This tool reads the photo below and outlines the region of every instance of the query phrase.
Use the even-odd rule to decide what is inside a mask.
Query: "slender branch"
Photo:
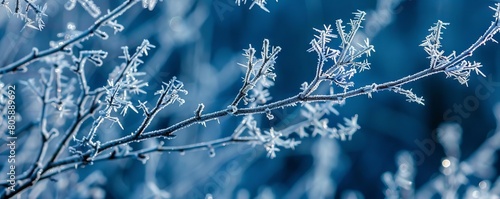
[[[163,152],[182,152],[207,149],[211,147],[215,148],[221,146],[225,146],[229,144],[242,143],[257,142],[261,141],[257,138],[253,137],[242,137],[234,138],[233,136],[229,136],[227,137],[207,142],[203,142],[194,144],[180,146],[168,147],[164,147],[158,148],[158,151]]]
[[[97,96],[95,99],[94,97],[94,101],[91,106],[92,106],[85,114],[81,116],[77,116],[75,122],[67,132],[65,136],[57,146],[59,146],[58,147],[55,152],[50,159],[48,163],[54,162],[57,157],[61,154],[64,148],[68,146],[69,142],[73,136],[77,132],[78,132],[81,126],[87,119],[91,117],[94,112],[95,112],[96,108],[92,108],[99,105],[95,105],[96,102],[98,98]],[[50,164],[49,163],[46,167],[50,166]]]
[[[71,47],[72,45],[95,35],[94,33],[108,22],[115,19],[122,14],[127,10],[134,5],[140,1],[138,0],[126,0],[126,1],[109,13],[100,18],[91,26],[87,30],[72,38],[64,42],[56,47],[50,48],[42,51],[38,51],[35,47],[30,54],[25,56],[17,61],[14,62],[4,67],[0,68],[0,75],[20,70],[23,67],[33,62],[56,53],[66,51],[68,47]]]
[[[247,68],[243,82],[243,84],[234,100],[228,107],[237,107],[240,101],[246,97],[248,93],[257,83],[261,78],[265,78],[269,73],[268,69],[274,65],[274,61],[276,58],[277,54],[281,51],[281,47],[273,47],[269,54],[269,40],[265,39],[263,43],[262,50],[263,48],[261,60],[262,61],[255,61],[255,49],[251,46],[246,50],[244,55],[247,57],[248,61],[245,67]],[[260,66],[256,74],[251,78],[256,62],[260,62]]]
[[[155,106],[151,111],[147,111],[146,107],[144,110],[146,117],[141,124],[135,134],[136,137],[139,137],[146,129],[148,127],[159,111],[163,109],[164,105],[162,105],[163,102],[168,93],[169,92],[162,92]]]
[[[15,13],[19,13],[20,11],[20,0],[16,0]]]
[[[199,117],[200,118],[193,117],[180,122],[167,128],[143,133],[141,136],[137,137],[131,135],[107,142],[100,146],[98,153],[118,145],[129,143],[135,141],[141,141],[146,139],[171,135],[172,133],[197,123],[207,122],[230,114],[225,110],[205,114]],[[344,93],[332,95],[315,95],[300,99],[300,94],[283,100],[265,105],[252,108],[242,108],[237,110],[233,115],[237,116],[250,114],[263,113],[267,110],[271,110],[303,102],[334,101],[341,101],[351,97],[352,97],[369,93],[363,87],[358,89]],[[429,68],[416,74],[394,81],[384,84],[378,85],[378,90],[386,90],[394,86],[405,84],[415,80],[410,77],[418,78],[419,79],[436,73],[443,72],[443,70],[436,72],[430,73]],[[83,161],[83,157],[89,156],[92,152],[88,152],[80,156],[74,156],[55,162],[48,167],[52,168],[64,165],[76,163]],[[420,77],[413,77],[418,75]]]

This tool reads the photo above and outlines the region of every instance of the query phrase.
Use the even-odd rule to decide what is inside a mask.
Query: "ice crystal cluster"
[[[267,12],[270,12],[268,8],[266,8],[267,1],[265,0],[250,0],[252,1],[249,7],[249,9],[251,9],[255,6],[257,6],[261,8],[263,10]],[[235,2],[239,7],[242,4],[247,4],[247,0],[236,0]],[[278,0],[275,1],[278,2]]]
[[[4,10],[9,14],[11,14],[25,23],[23,28],[25,27],[37,30],[42,30],[45,26],[45,22],[44,24],[43,18],[47,16],[46,12],[47,8],[47,4],[39,5],[35,1],[31,0],[23,0],[25,1],[17,0],[14,2],[7,0],[2,0],[0,4],[1,4]]]
[[[210,66],[207,56],[203,55],[205,43],[188,52],[192,58],[169,62],[157,60],[177,59],[173,52],[181,44],[193,45],[191,41],[203,36],[203,32],[194,30],[205,26],[197,20],[208,19],[205,2],[164,0],[126,0],[108,3],[90,0],[68,0],[61,4],[69,14],[81,8],[93,22],[86,28],[74,21],[65,22],[64,30],[45,42],[47,49],[34,48],[24,56],[1,64],[0,69],[0,130],[7,132],[10,94],[6,87],[16,83],[18,96],[27,107],[17,114],[17,134],[25,143],[18,142],[16,180],[2,182],[1,198],[20,197],[56,197],[40,190],[50,187],[63,197],[76,198],[105,198],[105,185],[111,183],[105,176],[116,171],[106,168],[80,177],[73,171],[83,168],[94,168],[101,162],[109,163],[121,159],[135,159],[143,163],[146,171],[140,174],[144,181],[140,188],[155,198],[176,198],[176,193],[186,189],[170,190],[161,184],[158,174],[163,161],[172,162],[173,152],[189,159],[187,151],[208,151],[208,160],[199,164],[210,170],[229,165],[209,162],[218,158],[227,158],[228,145],[237,145],[255,151],[263,151],[269,159],[280,159],[282,151],[297,151],[312,150],[312,170],[294,185],[312,190],[307,196],[313,198],[323,198],[335,192],[336,181],[327,177],[337,169],[343,169],[338,161],[342,159],[337,141],[353,141],[362,127],[357,121],[368,116],[361,114],[343,115],[340,108],[351,98],[362,95],[373,98],[387,90],[404,96],[408,102],[424,105],[424,98],[416,95],[407,84],[441,72],[467,86],[473,74],[485,77],[480,63],[468,60],[478,48],[490,41],[496,42],[494,36],[500,31],[500,2],[491,8],[494,12],[494,20],[481,36],[464,51],[445,54],[441,40],[448,23],[438,21],[429,29],[430,33],[421,44],[429,60],[429,66],[396,80],[362,85],[357,80],[358,74],[376,67],[368,60],[376,50],[362,27],[370,12],[356,10],[346,24],[341,18],[328,25],[311,29],[314,34],[303,54],[309,53],[317,60],[302,69],[315,72],[286,98],[276,97],[274,87],[286,87],[276,80],[286,77],[278,72],[284,67],[278,57],[286,50],[267,39],[260,39],[261,44],[251,44],[237,57],[229,59],[227,70]],[[455,124],[444,124],[439,129],[439,139],[446,155],[442,162],[440,174],[429,182],[428,188],[416,189],[414,182],[417,170],[415,161],[409,152],[401,152],[396,156],[397,171],[383,173],[382,180],[386,187],[383,193],[388,198],[430,198],[437,194],[444,198],[455,198],[460,195],[469,198],[498,198],[499,180],[491,182],[480,168],[491,170],[494,154],[498,149],[498,131],[467,161],[462,158],[459,146],[462,140],[461,127]],[[2,0],[1,4],[6,13],[20,19],[24,25],[19,31],[35,29],[38,34],[44,33],[45,19],[50,19],[50,1],[44,3],[33,0]],[[146,19],[141,25],[138,20],[124,21],[159,9],[171,13],[169,20],[150,18],[163,22],[157,27]],[[266,0],[235,0],[231,6],[249,5],[270,12]],[[233,176],[244,178],[241,173],[228,171],[215,179],[222,185]],[[257,196],[268,197],[274,196],[271,188],[261,188]],[[142,38],[143,30],[154,30],[155,38]],[[212,198],[213,189],[206,188],[201,197]],[[357,198],[361,195],[354,191],[345,193],[346,198]],[[249,194],[242,189],[237,194],[239,198],[250,198]],[[283,115],[281,110],[291,110],[298,114]],[[288,119],[294,120],[284,125],[272,125]],[[193,170],[193,181],[203,179]],[[77,192],[65,193],[69,187],[77,187]],[[178,67],[181,62],[189,62],[191,67]],[[302,143],[319,139],[314,146]],[[122,161],[121,169],[134,163]],[[2,166],[0,170],[5,174],[10,167]],[[158,154],[167,154],[169,158],[160,159]],[[215,85],[214,78],[226,83]],[[120,47],[109,41],[121,41]],[[156,66],[150,63],[162,63],[167,66]],[[125,38],[120,35],[126,33],[133,36]],[[139,194],[130,197],[140,198],[146,196]],[[189,78],[200,75],[196,81]],[[2,139],[6,140],[7,134],[2,134]],[[246,165],[237,163],[242,169]],[[66,174],[69,178],[58,178]]]

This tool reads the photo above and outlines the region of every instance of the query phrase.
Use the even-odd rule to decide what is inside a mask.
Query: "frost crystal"
[[[397,87],[392,87],[391,89],[393,92],[401,94],[406,96],[408,102],[415,102],[421,105],[425,105],[423,97],[419,97],[415,94],[413,93],[411,89],[410,90],[406,90],[400,87],[395,86]]]
[[[324,29],[314,29],[318,34],[314,35],[315,38],[310,42],[311,47],[306,52],[315,52],[318,57],[315,79],[309,84],[302,84],[302,96],[307,96],[311,94],[321,81],[327,80],[344,89],[345,91],[354,86],[354,82],[349,80],[357,73],[365,70],[370,69],[370,64],[367,60],[361,61],[356,60],[364,55],[368,57],[374,49],[373,45],[371,45],[368,38],[361,44],[354,45],[353,41],[358,31],[362,27],[361,24],[365,19],[366,12],[358,11],[354,13],[354,18],[348,23],[350,26],[350,31],[346,32],[341,20],[336,20],[336,27],[338,35],[332,34],[333,30],[330,25],[324,25]],[[338,50],[329,46],[333,38],[341,38],[341,43]]]
[[[76,4],[77,3],[78,3],[94,18],[96,18],[100,16],[101,12],[100,8],[92,1],[94,0],[68,0],[65,5],[65,7],[67,10],[71,10],[75,8]]]

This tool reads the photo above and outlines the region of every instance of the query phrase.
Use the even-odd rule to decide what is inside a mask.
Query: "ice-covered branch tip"
[[[324,25],[324,30],[314,28],[315,31],[319,33],[319,35],[314,35],[315,39],[314,39],[310,42],[311,48],[306,51],[309,52],[317,52],[319,61],[323,61],[324,62],[328,60],[329,59],[333,59],[334,61],[336,57],[340,54],[340,50],[330,48],[328,45],[332,38],[337,38],[338,36],[332,33],[331,25],[328,26]]]
[[[459,81],[460,84],[467,84],[470,76],[471,71],[473,71],[480,75],[485,76],[479,69],[482,65],[478,62],[471,62],[463,60],[459,63],[451,64],[457,57],[455,52],[453,52],[449,55],[445,56],[443,50],[440,50],[443,31],[449,23],[445,23],[439,20],[436,24],[429,29],[430,33],[425,39],[420,46],[424,47],[424,49],[429,56],[428,57],[430,60],[430,68],[435,69],[447,65],[444,71],[447,77],[452,77]],[[491,40],[496,42],[492,37]]]
[[[414,198],[414,178],[416,174],[416,170],[415,161],[413,158],[411,153],[407,151],[398,152],[396,161],[398,168],[397,173],[385,172],[382,176],[382,180],[386,187],[384,193],[387,199],[407,198]]]
[[[206,106],[202,103],[198,104],[198,106],[194,113],[195,113],[195,117],[199,119],[200,119],[203,111],[205,107]]]
[[[276,158],[276,152],[280,151],[280,147],[288,149],[293,149],[302,142],[298,141],[293,138],[289,138],[288,135],[283,135],[280,131],[276,131],[273,127],[272,129],[263,131],[257,126],[257,122],[252,115],[246,115],[242,121],[234,131],[233,135],[231,137],[230,141],[239,140],[243,140],[250,141],[254,144],[260,144],[266,149],[268,158]],[[245,131],[249,136],[241,136]]]
[[[14,11],[9,7],[9,0],[1,0],[0,5],[6,10],[8,14],[13,14],[16,18],[20,18],[21,20],[25,22],[23,29],[27,27],[33,29],[42,31],[41,30],[46,26],[42,18],[46,16],[47,4],[46,2],[44,5],[35,5],[35,1],[29,0],[24,0],[24,6],[20,0],[16,0]],[[33,20],[32,15],[35,15]],[[25,6],[25,9],[21,8]],[[29,13],[31,9],[32,13]]]

